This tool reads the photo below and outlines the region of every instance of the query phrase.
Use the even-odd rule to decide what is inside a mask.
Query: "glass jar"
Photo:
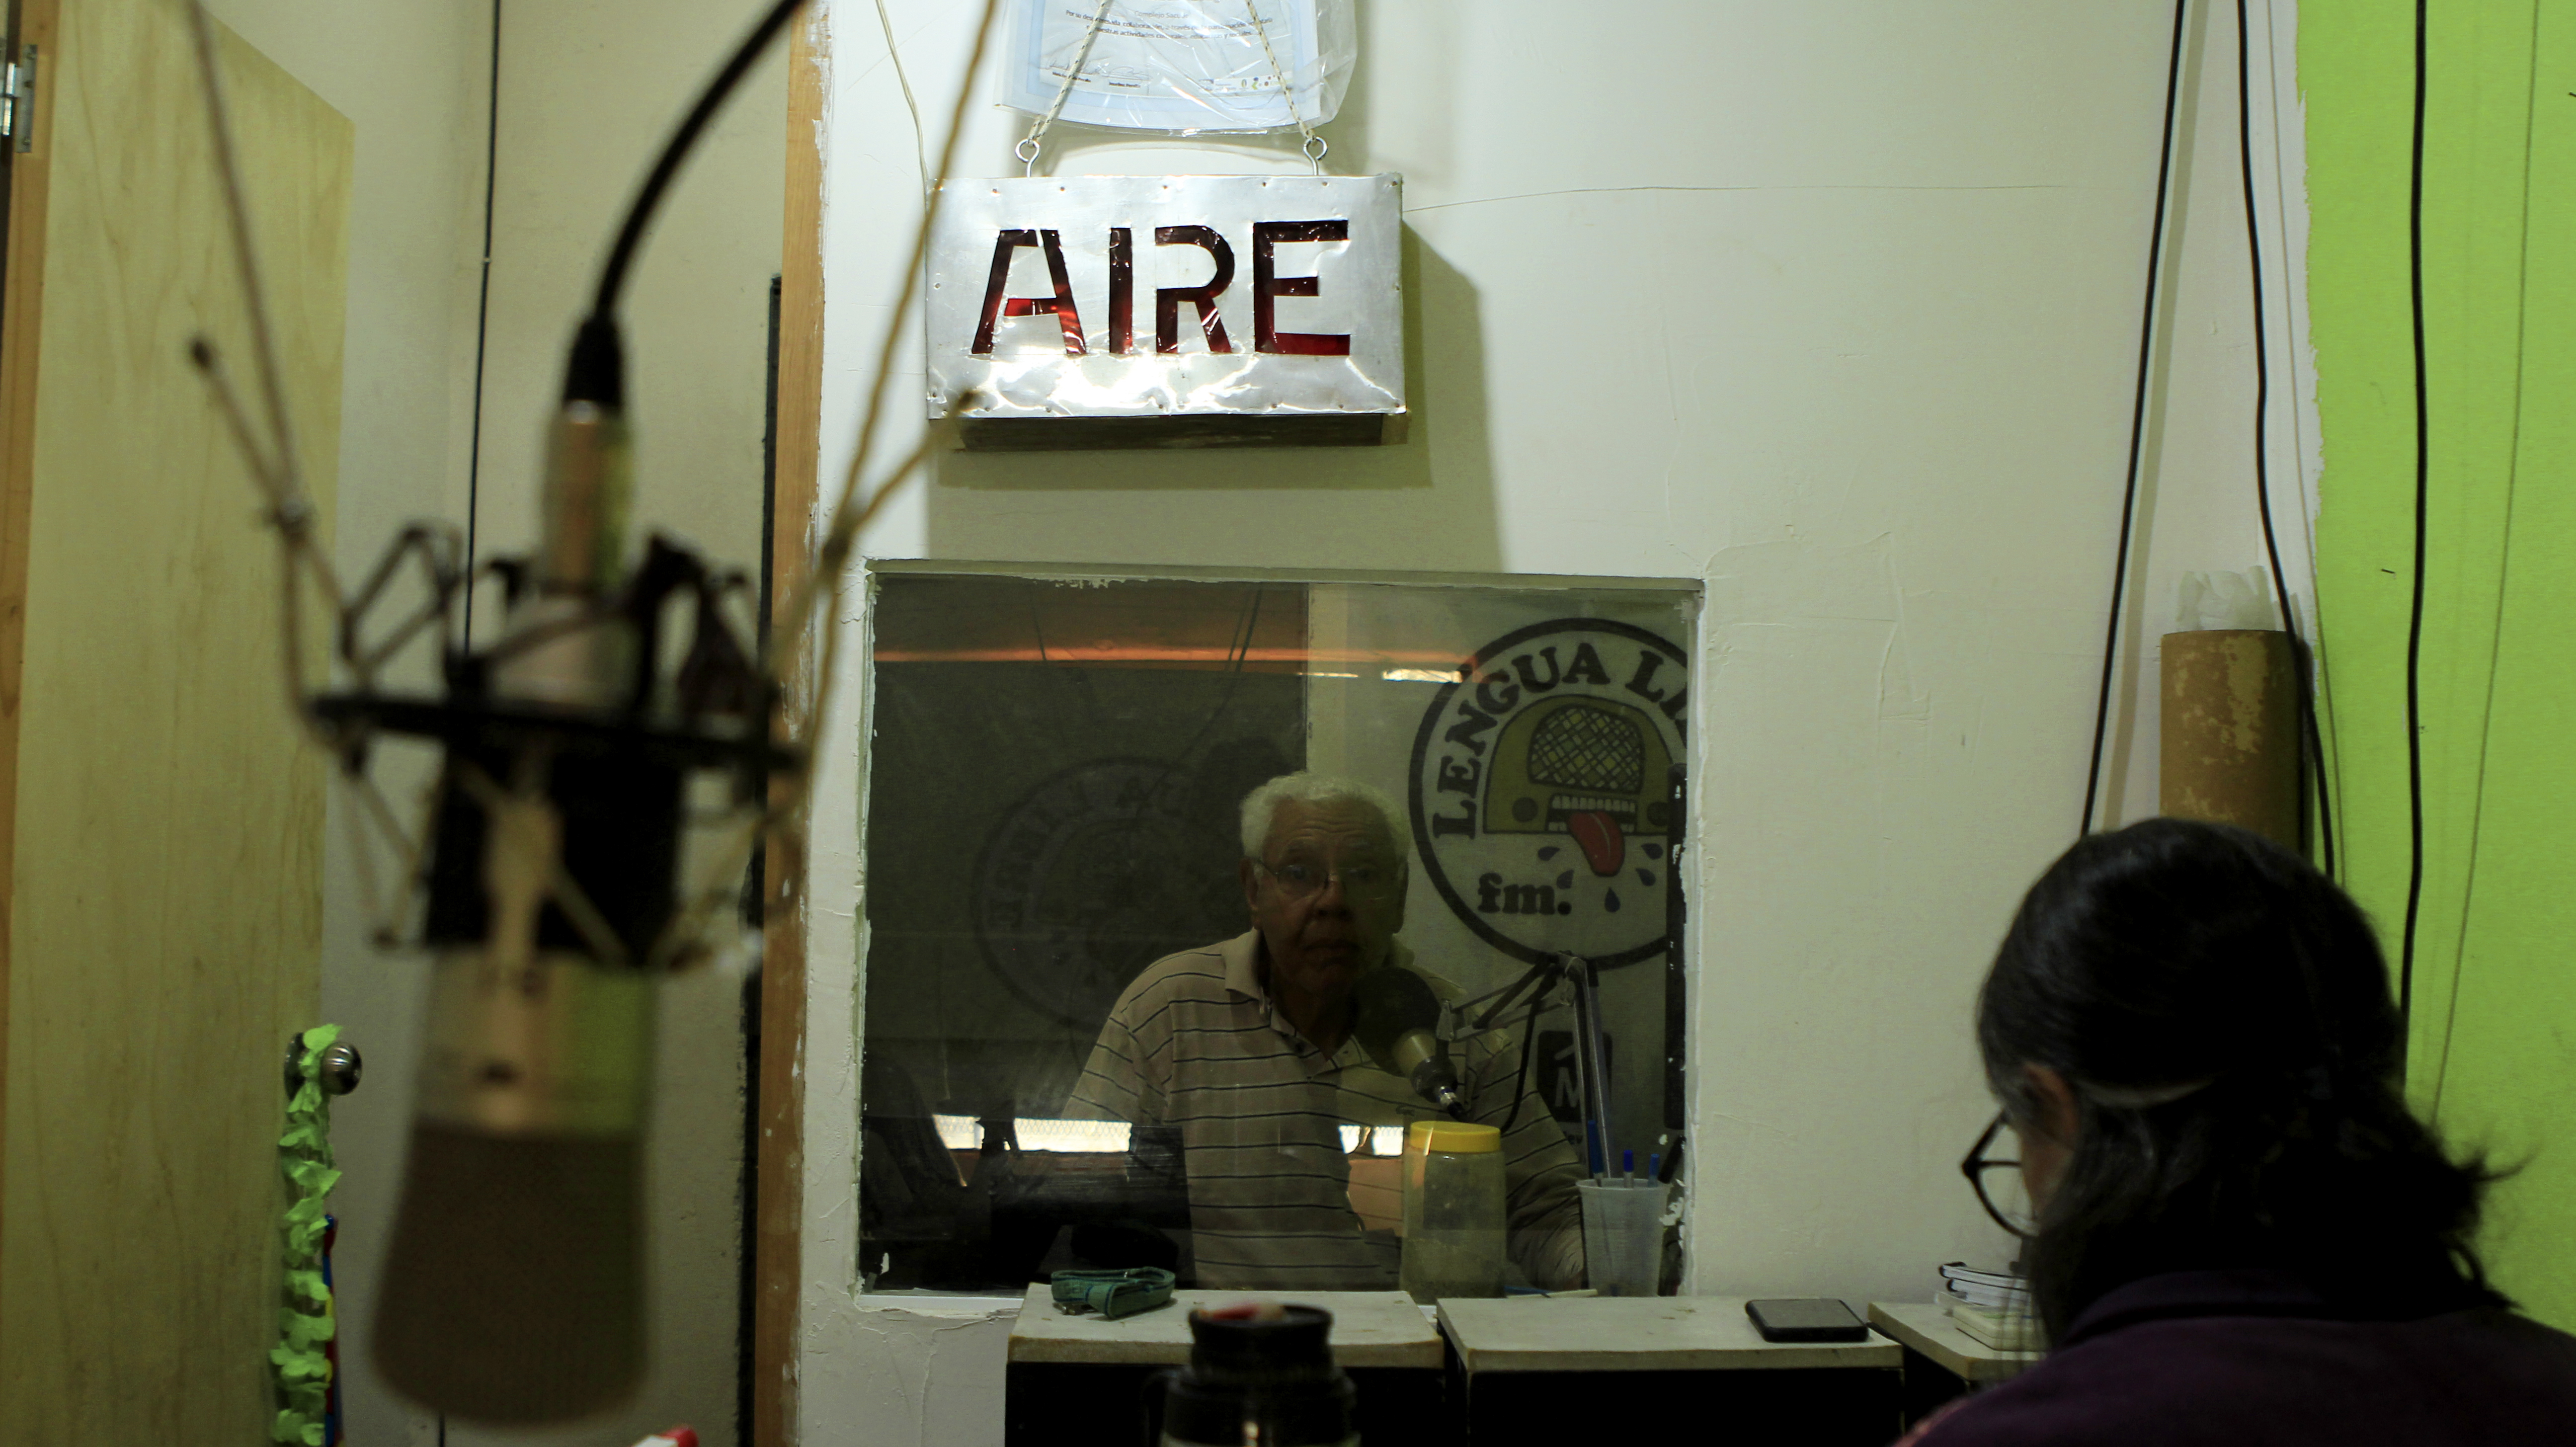
[[[1405,1150],[1400,1285],[1418,1302],[1429,1304],[1446,1297],[1494,1297],[1502,1295],[1505,1239],[1504,1160],[1498,1127],[1442,1121],[1416,1121],[1408,1127]]]

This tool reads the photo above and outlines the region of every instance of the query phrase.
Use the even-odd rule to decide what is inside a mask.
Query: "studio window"
[[[1404,1231],[1400,1169],[1409,1126],[1431,1120],[1493,1127],[1502,1159],[1505,1284],[1563,1289],[1584,1280],[1577,1181],[1652,1165],[1679,1148],[1682,978],[1678,939],[1696,586],[1661,582],[1407,578],[1378,582],[1004,576],[888,565],[873,575],[865,836],[860,1264],[873,1289],[1010,1290],[1065,1266],[1161,1265],[1211,1288],[1336,1290],[1395,1287]]]

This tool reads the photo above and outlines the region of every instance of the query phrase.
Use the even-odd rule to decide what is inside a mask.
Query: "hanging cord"
[[[2117,668],[2121,613],[2129,571],[2137,502],[2142,469],[2144,427],[2153,366],[2152,350],[2168,209],[2187,0],[2175,1],[2161,149],[2142,313],[2125,490],[2097,698],[2096,715],[2079,837],[2093,832],[2101,788],[2112,691]]]
[[[2260,232],[2253,176],[2247,0],[2237,0],[2240,167],[2251,273],[2256,379],[2254,458],[2258,507],[2275,596],[2290,649],[2296,693],[2299,763],[2301,775],[2313,773],[2315,814],[2323,870],[2331,879],[2336,871],[2331,807],[2316,712],[2310,650],[2301,635],[2283,571],[2272,510],[2267,459],[2269,374],[2266,312]]]
[[[1282,99],[1303,138],[1302,151],[1312,164],[1315,174],[1320,176],[1323,159],[1329,148],[1308,123],[1296,101],[1294,85],[1279,61],[1258,8],[1259,0],[1245,0],[1253,27],[1279,86]]]
[[[2411,1020],[2411,998],[2425,860],[2420,662],[2426,595],[2429,452],[2422,211],[2427,78],[2427,8],[2423,0],[2416,0],[2409,208],[2409,267],[2415,418],[2415,462],[2413,568],[2404,674],[2404,706],[2407,743],[2410,850],[2398,993],[2401,1023]]]
[[[1027,135],[1014,147],[1014,155],[1024,163],[1024,176],[1033,176],[1046,132],[1059,117],[1088,59],[1114,0],[1102,0],[1091,21],[1072,64],[1068,69],[1047,111],[1035,121]]]
[[[305,492],[280,361],[255,250],[211,20],[202,2],[189,5],[188,16],[237,274],[248,319],[252,351],[267,422],[267,437],[262,440],[212,341],[202,334],[191,338],[187,355],[202,377],[267,504],[266,517],[280,540],[283,680],[291,714],[313,742],[328,742],[307,704],[302,584],[309,579],[336,620],[344,608],[340,586],[323,546],[315,537],[316,509]]]
[[[901,58],[885,0],[876,0],[876,9],[887,50],[888,59],[902,93],[913,128],[917,170],[925,195],[930,188],[926,158],[922,152],[922,129],[919,107]]]

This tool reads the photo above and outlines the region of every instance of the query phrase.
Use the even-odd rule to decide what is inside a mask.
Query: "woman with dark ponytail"
[[[2401,1097],[2403,1031],[2374,934],[2353,901],[2295,855],[2243,830],[2162,818],[2078,842],[2029,891],[1982,989],[1976,1022],[1983,1063],[2003,1112],[1967,1165],[1973,1180],[1994,1136],[2012,1129],[2032,1211],[2023,1252],[2036,1314],[2053,1348],[2044,1362],[1917,1430],[1920,1445],[2322,1443],[2340,1447],[2576,1444],[2576,1339],[2517,1315],[2486,1281],[2473,1245],[2481,1195],[2495,1173],[2449,1155]]]

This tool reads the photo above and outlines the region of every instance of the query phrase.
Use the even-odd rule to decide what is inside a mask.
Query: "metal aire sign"
[[[1051,316],[1058,322],[1066,356],[1086,356],[1087,343],[1057,230],[1019,228],[998,230],[979,322],[969,351],[980,358],[992,356],[997,324],[1005,318]],[[1319,277],[1278,277],[1275,248],[1282,243],[1346,242],[1349,222],[1339,218],[1307,221],[1259,221],[1252,224],[1254,351],[1287,355],[1348,356],[1351,342],[1347,333],[1279,333],[1275,324],[1277,297],[1318,295]],[[1217,301],[1235,280],[1235,252],[1222,233],[1206,224],[1154,227],[1153,242],[1158,247],[1188,246],[1204,250],[1213,266],[1207,279],[1194,285],[1155,288],[1153,350],[1168,355],[1180,352],[1180,315],[1185,307],[1193,311],[1209,352],[1226,355],[1235,351]],[[1115,355],[1134,355],[1134,228],[1116,225],[1107,231],[1108,350]],[[1049,295],[1034,297],[1008,295],[1013,255],[1023,247],[1041,251],[1052,286]]]
[[[1377,442],[1404,413],[1399,178],[1379,177],[1109,177],[948,182],[932,241],[926,313],[930,417],[962,416],[967,447],[1129,446]]]

